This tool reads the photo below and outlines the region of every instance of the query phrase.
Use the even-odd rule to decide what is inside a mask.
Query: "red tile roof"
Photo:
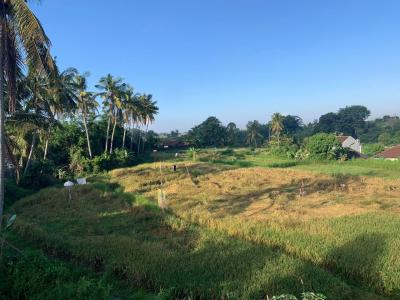
[[[346,141],[349,137],[350,136],[337,136],[337,139],[342,143]]]
[[[378,157],[385,158],[389,158],[387,159],[394,158],[400,158],[400,145],[399,145],[389,148],[378,154],[377,155]]]

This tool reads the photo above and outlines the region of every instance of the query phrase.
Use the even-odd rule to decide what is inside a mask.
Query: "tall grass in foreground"
[[[186,297],[202,299],[257,299],[278,294],[291,293],[298,295],[305,290],[321,292],[331,299],[378,299],[378,296],[364,292],[309,261],[298,258],[268,244],[258,244],[248,240],[231,236],[231,232],[193,225],[169,212],[163,213],[150,202],[146,203],[142,197],[138,204],[136,194],[125,194],[121,197],[121,191],[105,188],[104,183],[96,186],[86,186],[75,188],[71,207],[63,196],[63,190],[54,188],[44,190],[23,200],[13,207],[18,215],[16,226],[17,231],[28,239],[41,243],[45,247],[55,247],[59,252],[64,253],[93,266],[98,270],[106,270],[118,276],[133,285],[147,288],[154,291],[167,290],[171,297],[181,298]]]

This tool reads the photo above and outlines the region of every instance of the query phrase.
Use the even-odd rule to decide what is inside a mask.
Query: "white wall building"
[[[354,138],[351,136],[338,136],[337,138],[341,143],[343,148],[348,148],[353,150],[359,153],[362,153],[362,148],[361,144],[359,140]]]

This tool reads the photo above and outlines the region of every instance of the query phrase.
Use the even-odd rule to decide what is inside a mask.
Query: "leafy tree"
[[[337,115],[338,117],[337,125],[336,129],[337,131],[346,135],[350,135],[358,138],[359,133],[364,130],[366,123],[366,119],[370,116],[370,112],[365,106],[357,105],[353,105],[355,106],[350,106],[340,109]]]
[[[220,121],[215,117],[208,117],[205,121],[191,129],[188,134],[188,138],[191,143],[200,146],[223,146],[225,143],[226,129],[222,125]]]
[[[329,133],[333,133],[336,131],[337,127],[337,123],[339,122],[339,118],[337,114],[335,113],[330,112],[330,113],[325,114],[320,117],[317,126],[317,130],[320,132]]]
[[[288,115],[283,117],[282,123],[285,133],[290,136],[293,136],[299,132],[302,128],[303,122],[301,118],[297,116]]]

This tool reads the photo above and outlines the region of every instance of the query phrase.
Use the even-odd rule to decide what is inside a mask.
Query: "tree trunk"
[[[137,156],[139,156],[140,150],[140,144],[142,131],[140,127],[138,128],[139,132],[138,136],[137,151]]]
[[[90,159],[92,159],[92,154],[90,141],[88,129],[87,124],[86,116],[86,112],[84,112],[83,115],[83,121],[86,135],[88,150]]]
[[[113,144],[115,132],[116,127],[117,123],[117,119],[115,117],[115,119],[112,132],[110,144],[110,154],[112,153],[113,149]]]
[[[3,67],[4,45],[4,40],[3,29],[0,25],[0,233],[2,228],[3,215],[4,203],[4,190],[5,180],[4,176],[5,168],[5,155],[4,150],[5,130],[4,97],[4,71]],[[0,14],[0,24],[2,24],[4,20],[3,11]]]
[[[107,153],[108,149],[108,147],[109,133],[111,118],[111,116],[109,116],[108,121],[107,127],[106,140],[105,149],[105,153]]]
[[[24,175],[25,177],[28,170],[31,160],[36,139],[34,138],[36,137],[35,132],[33,135],[31,147],[28,157],[28,159],[23,173],[23,177]]]
[[[122,147],[123,148],[125,148],[125,144],[126,134],[126,126],[124,126],[123,136]]]
[[[47,138],[46,136],[45,146],[43,158],[45,160],[47,159],[48,147],[50,135],[50,128],[49,130]]]
[[[145,149],[145,139],[147,138],[148,128],[148,126],[150,125],[146,124],[146,128],[143,141],[142,146],[142,153],[144,153]]]
[[[131,127],[130,143],[130,152],[134,151],[133,150],[133,146],[134,132],[134,126]]]

